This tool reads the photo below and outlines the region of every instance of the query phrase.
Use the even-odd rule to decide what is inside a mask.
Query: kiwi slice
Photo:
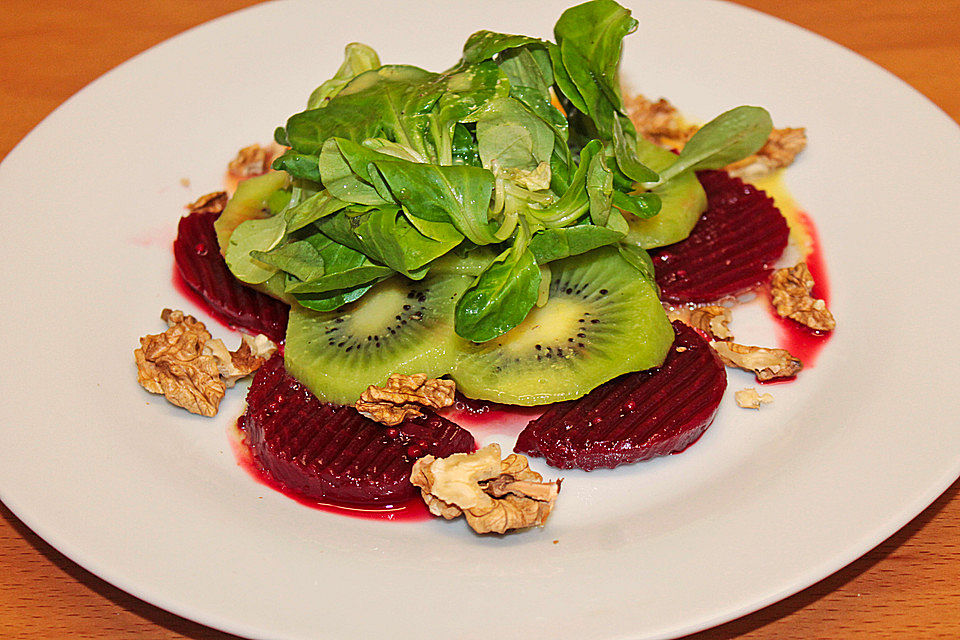
[[[286,336],[285,363],[286,369],[322,400],[339,404],[353,404],[368,386],[383,384],[391,373],[426,373],[433,378],[448,373],[457,358],[458,339],[453,330],[453,311],[456,301],[471,282],[471,278],[460,276],[434,277],[415,282],[398,275],[375,286],[359,300],[336,312],[319,313],[294,304],[291,308]]]
[[[629,214],[626,215],[629,227],[626,241],[648,249],[672,244],[684,239],[689,235],[700,216],[707,209],[707,197],[694,172],[685,172],[652,191],[661,198],[661,209],[657,215],[646,219],[641,219]],[[676,160],[676,155],[640,137],[638,141],[637,153],[641,161],[656,171],[660,171],[671,164]]]
[[[534,308],[521,324],[498,338],[479,344],[460,342],[462,353],[451,374],[462,393],[469,397],[520,405],[536,405],[578,398],[604,382],[624,373],[648,369],[661,365],[674,339],[674,333],[657,296],[655,285],[620,257],[616,248],[604,247],[587,253],[550,263],[552,275],[548,302],[542,308]]]
[[[231,234],[240,224],[248,220],[265,218],[282,208],[270,200],[289,182],[289,176],[284,172],[271,172],[245,180],[239,183],[235,192],[214,224],[221,252],[225,255]]]

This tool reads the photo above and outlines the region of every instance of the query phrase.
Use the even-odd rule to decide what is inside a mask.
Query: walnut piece
[[[782,129],[774,129],[767,141],[756,153],[727,166],[726,170],[733,176],[747,180],[759,178],[769,174],[776,170],[789,166],[800,152],[805,148],[807,141],[804,128],[786,128]]]
[[[433,379],[424,374],[405,375],[395,373],[390,376],[384,387],[369,386],[362,394],[355,407],[362,415],[388,426],[394,426],[410,418],[422,416],[421,407],[425,406],[438,410],[453,404],[456,388],[455,383],[451,380]]]
[[[731,319],[731,313],[729,308],[717,305],[709,305],[695,308],[681,307],[669,310],[667,314],[670,320],[678,320],[702,332],[708,336],[720,340],[728,340],[734,337],[728,326]]]
[[[783,349],[772,349],[754,346],[748,346],[726,341],[713,341],[709,344],[716,351],[724,365],[744,369],[755,373],[757,380],[764,381],[776,378],[783,378],[795,376],[802,368],[802,362]]]
[[[690,314],[690,319],[692,326],[700,329],[717,339],[722,340],[732,339],[733,335],[728,326],[731,319],[731,314],[729,308],[717,305],[707,305],[709,306],[698,307],[693,309]]]
[[[625,97],[625,108],[638,133],[651,142],[665,148],[672,149],[681,149],[698,128],[685,123],[676,108],[663,97],[654,102],[641,95],[631,97]]]
[[[836,327],[836,322],[832,314],[827,308],[824,300],[813,298],[811,292],[814,285],[814,280],[805,262],[801,262],[793,267],[776,270],[771,278],[771,297],[773,305],[780,316],[789,318],[818,331],[831,331]]]
[[[774,399],[772,395],[768,393],[760,394],[753,388],[747,388],[736,391],[735,398],[737,405],[742,408],[759,409],[761,405],[773,403]]]
[[[542,476],[529,468],[527,460],[523,455],[511,454],[501,461],[500,445],[492,444],[470,454],[461,453],[438,459],[428,455],[418,460],[413,467],[411,482],[418,487],[431,513],[449,519],[464,514],[469,526],[478,533],[505,533],[509,530],[542,525],[551,511],[559,493],[561,481],[543,482]]]
[[[260,175],[265,173],[269,170],[272,157],[272,151],[257,144],[254,144],[240,149],[235,158],[228,163],[228,170],[231,175],[237,178],[245,178]]]
[[[708,305],[703,307],[678,307],[667,311],[667,316],[671,321],[677,320],[702,332],[711,338],[718,340],[733,340],[733,333],[728,325],[730,321],[730,308],[717,305]]]
[[[463,509],[473,508],[482,503],[488,503],[493,500],[481,489],[480,482],[499,476],[501,465],[500,453],[498,445],[491,445],[472,453],[458,453],[439,459],[429,455],[419,459],[415,462],[411,475],[411,482],[420,489],[426,500],[427,495],[444,504],[440,505],[427,500],[428,506],[435,507],[453,507],[446,510],[448,519],[459,516]],[[430,508],[437,516],[441,514]]]
[[[222,212],[228,199],[226,191],[219,191],[206,194],[186,206],[190,213],[218,213]]]
[[[170,402],[191,412],[209,417],[216,415],[226,388],[233,385],[236,380],[255,371],[276,348],[265,336],[259,335],[255,339],[245,335],[241,346],[234,352],[229,352],[221,340],[212,338],[202,322],[178,310],[164,309],[160,316],[170,327],[163,333],[140,338],[141,347],[134,351],[138,372],[138,382],[150,392],[164,395]]]

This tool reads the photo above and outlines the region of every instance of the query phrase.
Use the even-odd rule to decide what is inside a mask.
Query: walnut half
[[[433,379],[424,374],[394,374],[390,375],[386,384],[382,387],[371,385],[362,394],[355,407],[364,416],[388,426],[394,426],[410,418],[422,416],[421,407],[429,407],[436,410],[453,405],[457,385],[451,380]]]
[[[655,102],[642,95],[637,95],[632,97],[626,95],[624,100],[626,112],[640,135],[657,145],[669,149],[682,148],[689,139],[696,132],[697,127],[686,124],[675,107],[670,102],[662,98]]]
[[[823,300],[812,297],[811,293],[815,282],[805,262],[801,262],[793,267],[776,270],[771,278],[771,300],[778,314],[783,317],[787,317],[818,331],[832,331],[836,326],[836,321]]]
[[[551,511],[560,490],[561,481],[543,482],[542,476],[530,469],[524,456],[511,454],[502,460],[499,445],[491,444],[471,454],[461,453],[438,459],[428,455],[414,463],[410,481],[418,487],[432,514],[449,519],[464,515],[470,527],[478,533],[505,533],[509,530],[542,525]]]
[[[219,191],[206,194],[200,197],[195,201],[187,205],[186,207],[190,213],[221,213],[225,207],[228,197],[226,191]]]
[[[229,352],[221,340],[212,338],[202,322],[178,310],[164,309],[160,316],[170,327],[162,334],[148,335],[140,338],[140,346],[134,353],[138,371],[138,382],[150,392],[164,395],[170,402],[191,412],[209,417],[216,415],[226,388],[233,385],[236,379],[251,374],[275,351],[276,346],[264,336],[250,337],[245,335],[241,346],[234,352]]]

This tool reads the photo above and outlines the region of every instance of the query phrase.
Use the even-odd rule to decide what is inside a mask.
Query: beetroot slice
[[[742,293],[769,279],[772,266],[782,254],[787,244],[789,229],[782,215],[765,192],[728,175],[724,170],[699,172],[698,177],[707,195],[708,205],[689,237],[682,241],[650,252],[654,262],[657,283],[661,289],[661,300],[677,303],[703,303]]]
[[[174,243],[174,255],[177,268],[184,281],[207,302],[213,312],[228,324],[255,333],[262,333],[276,342],[282,341],[285,336],[289,308],[286,304],[244,285],[229,270],[221,254],[213,224],[219,214],[212,212],[195,212],[181,218],[178,228],[178,236]]]
[[[407,421],[391,429],[363,417],[352,407],[321,402],[285,370],[281,356],[273,356],[257,373],[247,395],[247,408],[239,423],[244,431],[254,459],[259,468],[290,491],[307,498],[343,505],[360,506],[386,505],[416,497],[419,491],[408,481],[416,458],[428,453],[441,458],[457,452],[472,452],[477,446],[471,434],[448,420],[436,415]]]
[[[542,416],[530,422],[519,435],[515,451],[544,458],[553,467],[582,469],[611,468],[683,450],[699,438],[713,420],[726,386],[726,374],[723,366],[709,344],[693,329],[679,322],[673,322],[676,339],[663,365],[657,369],[626,374],[604,384],[579,399],[551,405]]]

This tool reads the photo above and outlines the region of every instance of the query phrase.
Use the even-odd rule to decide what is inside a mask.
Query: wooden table
[[[687,640],[848,638],[880,640],[888,638],[960,639],[960,481],[910,524],[858,561],[799,594],[746,617],[692,636]],[[4,0],[0,40],[0,110],[4,124],[0,133],[0,157],[5,156],[22,137],[61,102],[106,71],[139,52],[183,30],[254,2],[247,0],[119,0],[47,2],[40,0]],[[172,615],[120,591],[71,562],[31,532],[0,503],[0,638],[66,638],[223,639],[233,637]],[[870,58],[923,92],[956,120],[960,117],[960,0],[805,0],[797,3],[772,0],[738,0],[742,3],[811,29]]]

